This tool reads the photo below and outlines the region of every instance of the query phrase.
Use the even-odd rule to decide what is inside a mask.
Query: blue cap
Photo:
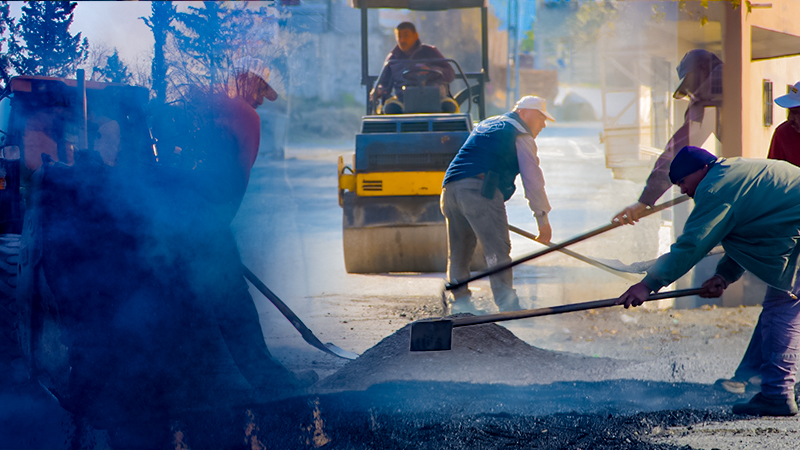
[[[692,146],[685,146],[676,154],[670,166],[669,176],[672,183],[677,184],[687,176],[699,170],[708,165],[712,165],[716,162],[717,157],[711,153],[701,148]]]
[[[775,103],[784,108],[791,109],[795,108],[800,107],[800,82],[798,82],[789,88],[787,94],[779,97],[774,100]]]

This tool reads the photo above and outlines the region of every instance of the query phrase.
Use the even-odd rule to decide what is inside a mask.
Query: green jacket
[[[800,246],[796,245],[800,239],[800,168],[784,161],[733,158],[721,159],[713,165],[698,186],[694,197],[695,205],[684,227],[684,232],[671,247],[670,252],[661,256],[642,281],[654,291],[670,284],[686,273],[716,245],[721,242],[726,254],[718,264],[716,272],[729,282],[737,281],[746,269],[771,286],[786,291],[792,290],[797,270]]]

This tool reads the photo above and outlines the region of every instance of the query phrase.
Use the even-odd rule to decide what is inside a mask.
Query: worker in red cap
[[[694,198],[695,205],[681,234],[668,252],[660,257],[642,281],[629,288],[616,302],[626,307],[642,305],[650,294],[672,283],[686,273],[720,242],[726,253],[718,264],[714,275],[702,284],[706,291],[701,297],[714,298],[721,296],[728,285],[739,279],[746,269],[769,285],[760,316],[762,349],[764,361],[759,370],[762,378],[761,391],[748,402],[734,405],[732,413],[773,416],[792,416],[798,413],[794,390],[800,347],[800,283],[797,276],[800,260],[800,169],[785,161],[753,160],[740,158],[720,159],[701,148],[688,146],[680,150],[671,163],[669,175],[671,182],[680,187],[682,193]]]
[[[267,82],[268,72],[260,61],[254,58],[244,58],[235,62],[228,84],[216,87],[213,92],[196,87],[184,96],[186,107],[178,107],[179,118],[188,121],[187,130],[179,130],[179,139],[170,140],[187,155],[181,165],[192,189],[203,200],[205,219],[192,231],[193,237],[184,251],[196,260],[184,276],[191,280],[199,300],[208,305],[230,352],[241,372],[255,389],[279,392],[306,387],[319,378],[314,371],[292,373],[273,357],[267,348],[256,308],[245,280],[242,263],[230,225],[240,206],[249,181],[250,172],[258,154],[261,122],[256,110],[265,100],[277,100],[277,93]],[[170,129],[160,133],[169,137]]]
[[[689,99],[689,105],[685,113],[683,125],[676,131],[655,163],[638,201],[626,207],[612,218],[612,222],[619,222],[625,224],[632,224],[638,221],[640,216],[660,198],[671,186],[668,174],[671,161],[678,150],[690,144],[690,131],[693,123],[700,123],[704,120],[706,106],[721,106],[723,62],[714,54],[704,49],[693,49],[686,53],[677,68],[680,84],[672,96],[676,99]],[[698,142],[704,142],[708,136],[697,136]]]

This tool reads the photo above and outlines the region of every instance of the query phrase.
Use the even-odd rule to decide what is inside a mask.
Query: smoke
[[[18,97],[31,108],[18,110],[42,120],[19,121],[22,148],[27,164],[27,225],[24,231],[19,303],[25,307],[22,333],[32,342],[28,352],[35,375],[66,410],[96,429],[110,429],[110,439],[117,443],[136,438],[161,442],[170,434],[170,423],[183,414],[214,410],[287,395],[298,387],[295,377],[272,358],[264,342],[257,313],[243,276],[237,244],[229,226],[245,191],[249,168],[242,147],[219,116],[232,111],[198,103],[214,99],[198,95],[188,117],[186,108],[162,116],[164,142],[184,149],[177,162],[165,155],[157,162],[142,108],[146,99],[137,88],[107,88],[88,92],[89,150],[78,150],[75,114],[58,102],[71,97]],[[192,135],[173,124],[181,118]]]

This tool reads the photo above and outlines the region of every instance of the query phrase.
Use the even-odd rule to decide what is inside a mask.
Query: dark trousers
[[[762,393],[768,396],[783,397],[793,396],[796,379],[797,365],[800,353],[800,300],[783,291],[768,287],[763,304],[763,308],[750,342],[741,362],[735,373],[735,379],[746,380],[759,373],[762,377]],[[796,286],[794,292],[800,291]]]

